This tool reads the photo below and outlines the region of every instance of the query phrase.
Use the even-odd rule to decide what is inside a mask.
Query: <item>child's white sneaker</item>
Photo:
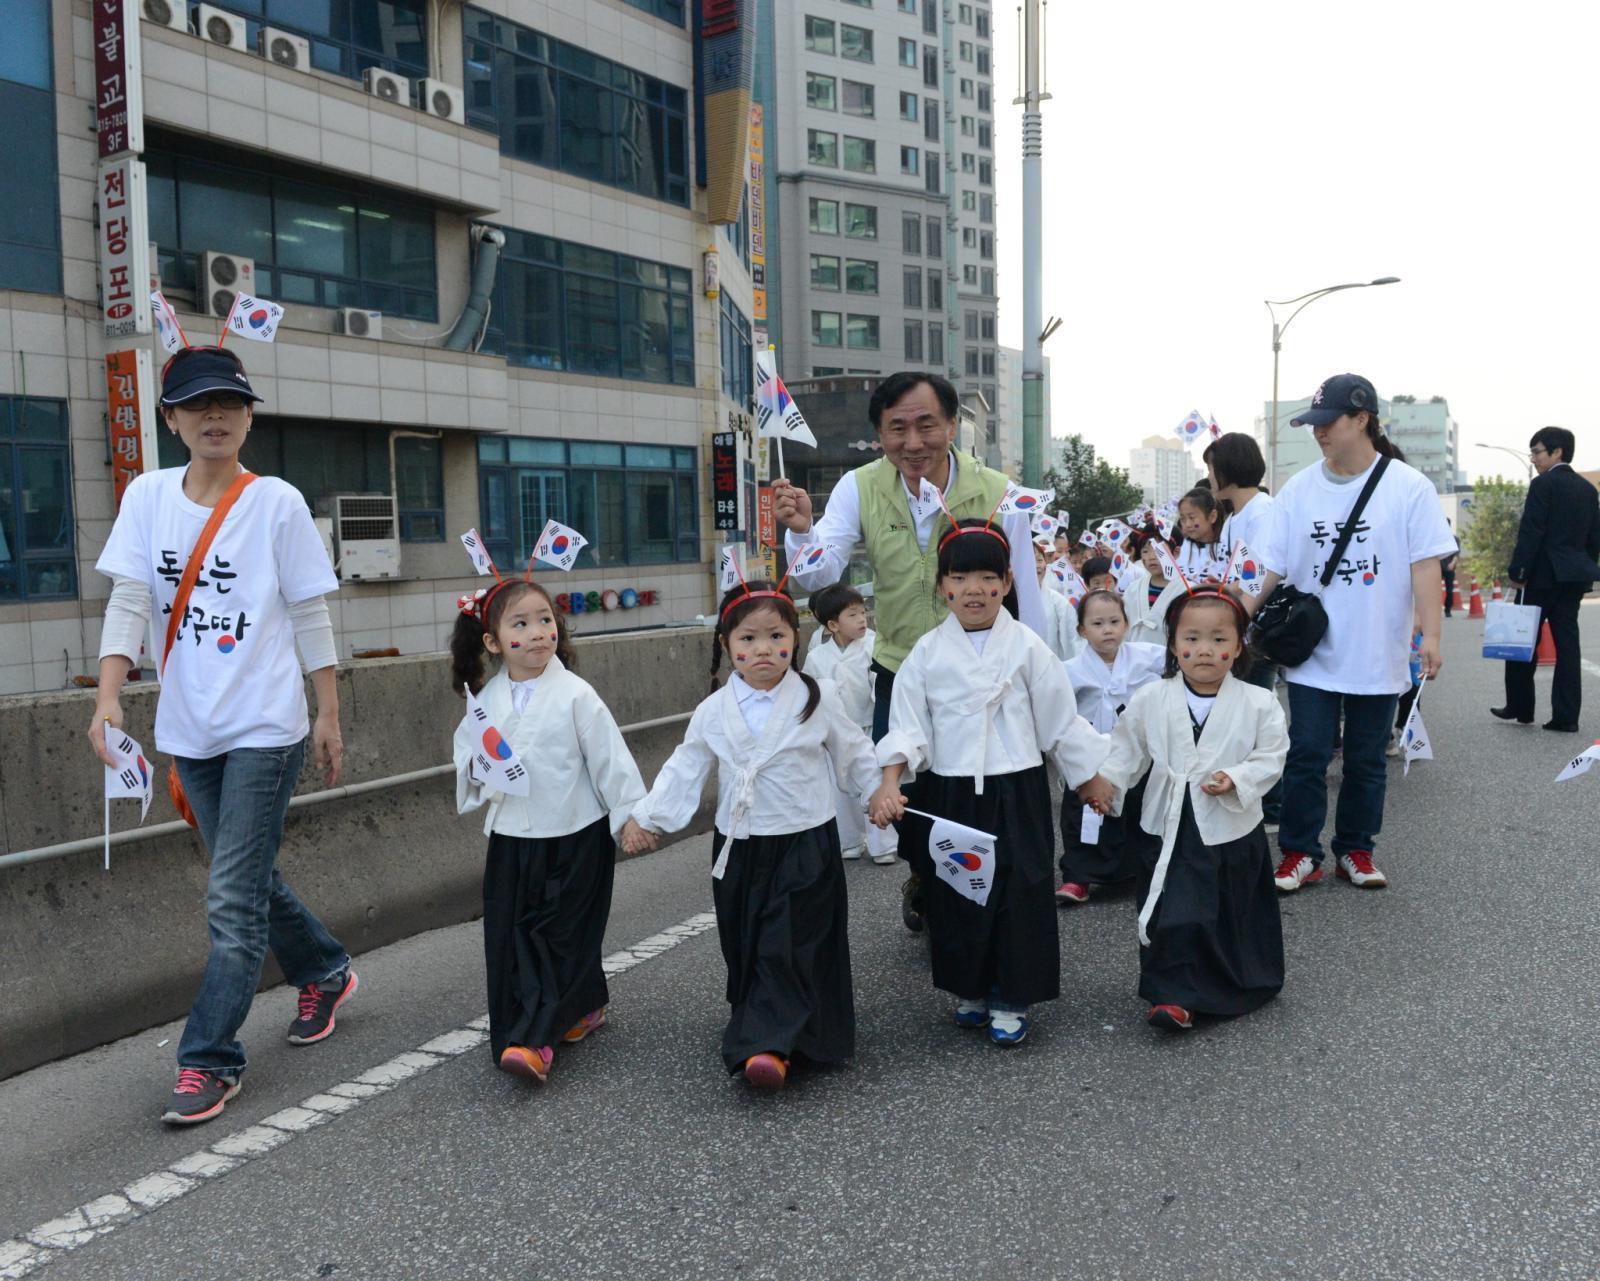
[[[846,848],[842,851],[842,857],[844,860],[853,861],[861,859],[866,847],[862,844],[853,846]]]
[[[892,865],[897,861],[898,857],[897,851],[893,850],[881,851],[872,855],[872,862],[877,865],[884,866]]]

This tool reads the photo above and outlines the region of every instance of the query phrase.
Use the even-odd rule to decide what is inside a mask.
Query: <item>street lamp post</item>
[[[1477,443],[1476,447],[1500,451],[1510,454],[1526,467],[1529,481],[1534,477],[1535,470],[1530,460],[1525,453],[1508,447],[1491,445],[1483,443]]]
[[[1282,335],[1297,314],[1313,302],[1332,293],[1350,289],[1371,287],[1399,283],[1399,277],[1382,277],[1368,282],[1357,282],[1322,288],[1288,300],[1265,302],[1273,319],[1273,376],[1271,430],[1268,455],[1268,486],[1274,493],[1277,489],[1276,474],[1278,440],[1279,364]],[[1280,325],[1272,308],[1293,305],[1299,304]]]

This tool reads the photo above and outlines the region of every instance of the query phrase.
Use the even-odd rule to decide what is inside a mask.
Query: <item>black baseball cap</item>
[[[260,402],[263,398],[252,390],[240,360],[231,352],[218,348],[197,347],[180,350],[164,367],[160,400],[163,405],[172,406],[214,392],[231,392],[251,401]]]
[[[1324,381],[1313,396],[1311,406],[1291,420],[1291,424],[1315,427],[1327,425],[1343,415],[1365,410],[1376,416],[1379,411],[1379,397],[1372,383],[1363,376],[1347,373],[1330,377]]]

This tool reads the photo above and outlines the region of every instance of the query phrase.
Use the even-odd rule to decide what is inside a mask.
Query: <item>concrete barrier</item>
[[[209,945],[204,908],[209,859],[197,835],[187,831],[113,849],[111,872],[103,872],[98,850],[0,869],[0,1078],[183,1015],[193,998]],[[283,876],[356,955],[427,929],[470,920],[481,913],[482,815],[457,816],[452,776],[291,810],[279,861]],[[94,707],[92,690],[0,698],[0,818],[7,853],[95,836],[102,830],[101,774],[83,735]],[[451,689],[444,654],[357,662],[338,669],[347,783],[386,778],[446,763],[463,702]],[[579,672],[597,688],[620,724],[633,724],[689,711],[707,691],[710,640],[706,629],[674,629],[578,640]],[[682,737],[682,723],[633,733],[628,739],[647,784]],[[128,731],[151,746],[157,688],[134,684],[122,699]],[[176,818],[165,793],[166,757],[159,757],[157,794],[147,824]],[[136,825],[136,803],[113,804],[114,831]],[[296,794],[322,788],[308,761]],[[704,802],[690,833],[710,826],[712,807]],[[282,981],[270,961],[263,987]]]

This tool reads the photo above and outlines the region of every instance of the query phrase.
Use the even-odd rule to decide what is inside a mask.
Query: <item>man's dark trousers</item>
[[[1588,584],[1576,583],[1560,583],[1549,586],[1524,588],[1521,603],[1540,607],[1543,622],[1549,623],[1556,651],[1556,662],[1552,687],[1552,720],[1559,725],[1577,725],[1580,715],[1582,670],[1578,622],[1579,608]],[[1531,721],[1535,715],[1534,674],[1537,662],[1507,662],[1505,666],[1506,707],[1518,720]]]

